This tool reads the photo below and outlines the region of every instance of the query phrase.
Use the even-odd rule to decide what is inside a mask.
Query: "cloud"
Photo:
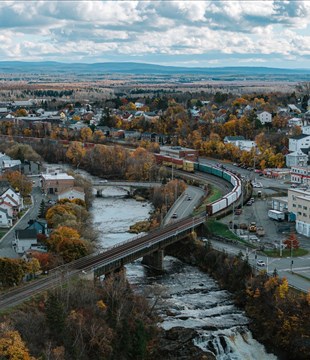
[[[0,59],[4,60],[8,57],[25,60],[51,58],[63,61],[78,59],[89,62],[93,60],[108,59],[124,61],[137,56],[146,59],[156,58],[160,63],[161,55],[164,62],[175,60],[183,62],[187,60],[189,65],[194,63],[199,56],[209,56],[208,61],[226,62],[227,55],[246,55],[250,62],[256,58],[257,62],[270,60],[269,55],[274,55],[279,59],[285,61],[295,57],[296,62],[305,60],[310,54],[310,1],[246,1],[241,0],[231,1],[97,1],[44,1],[0,1],[0,38],[1,44]]]

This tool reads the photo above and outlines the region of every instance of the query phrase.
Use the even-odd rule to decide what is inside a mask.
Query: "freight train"
[[[201,163],[197,162],[193,162],[185,159],[175,158],[168,156],[160,154],[155,154],[156,161],[157,163],[177,169],[192,173],[196,171],[202,172],[222,178],[233,185],[233,190],[219,199],[207,205],[206,209],[206,213],[210,216],[214,215],[227,208],[234,203],[240,198],[242,190],[242,186],[240,178],[231,172],[227,170],[220,167]]]

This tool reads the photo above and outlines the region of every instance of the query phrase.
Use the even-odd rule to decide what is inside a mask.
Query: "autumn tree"
[[[35,360],[35,357],[30,356],[29,351],[27,348],[18,331],[13,331],[7,323],[2,323],[0,326],[0,358],[4,360],[4,359],[9,360]]]
[[[82,143],[74,141],[75,142],[71,142],[68,149],[66,153],[66,156],[74,166],[79,166],[83,159],[86,153],[86,151],[83,147]]]
[[[26,273],[26,263],[22,260],[18,259],[0,258],[0,282],[2,286],[7,287],[17,285],[21,282]]]
[[[291,232],[287,239],[283,241],[283,244],[285,244],[287,249],[298,249],[300,244],[295,233]]]
[[[17,171],[6,171],[2,176],[2,178],[7,180],[10,184],[14,190],[19,191],[22,196],[24,197],[30,194],[32,190],[32,183],[27,176],[23,175],[21,172]]]
[[[80,234],[75,229],[65,226],[60,226],[52,232],[47,242],[49,247],[51,251],[55,252],[57,254],[61,255],[65,262],[70,262],[79,258],[87,255],[88,251],[88,246],[86,242],[80,238]]]
[[[128,158],[128,163],[127,178],[130,180],[147,180],[151,178],[153,173],[156,171],[155,166],[155,159],[153,155],[143,148],[140,147],[131,153],[129,160]]]

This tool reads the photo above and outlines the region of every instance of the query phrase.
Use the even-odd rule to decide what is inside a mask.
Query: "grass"
[[[222,196],[221,191],[216,188],[213,186],[211,186],[211,191],[209,195],[205,198],[200,206],[194,211],[194,215],[197,215],[198,213],[205,212],[206,210],[206,206],[212,202],[217,200],[221,198]]]
[[[297,257],[306,255],[309,253],[308,250],[299,248],[300,249],[293,249],[292,253],[292,257]],[[269,257],[280,257],[280,250],[278,249],[274,249],[276,250],[268,250],[262,251]],[[291,255],[291,250],[289,249],[283,249],[282,252],[282,257],[290,257]]]
[[[7,232],[7,230],[0,230],[0,240]]]
[[[223,237],[229,239],[236,240],[240,240],[228,227],[228,226],[219,222],[211,220],[210,219],[207,223],[208,230],[214,235]]]

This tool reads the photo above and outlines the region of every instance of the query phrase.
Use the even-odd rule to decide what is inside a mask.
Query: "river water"
[[[225,290],[221,290],[215,281],[210,277],[196,268],[185,264],[172,257],[165,257],[164,262],[165,273],[157,276],[150,274],[146,268],[142,266],[140,259],[125,267],[128,279],[136,291],[145,293],[151,303],[157,301],[156,307],[164,321],[159,325],[166,329],[180,326],[195,329],[199,334],[194,343],[205,351],[214,353],[218,360],[274,360],[278,358],[274,355],[266,353],[265,348],[253,338],[247,327],[248,320],[243,311],[234,306],[231,294]],[[134,237],[134,235],[127,232],[130,226],[136,222],[147,218],[152,208],[151,204],[138,202],[132,199],[124,199],[124,191],[116,189],[103,191],[103,198],[96,198],[93,203],[92,211],[95,227],[99,230],[101,246],[106,248]]]

